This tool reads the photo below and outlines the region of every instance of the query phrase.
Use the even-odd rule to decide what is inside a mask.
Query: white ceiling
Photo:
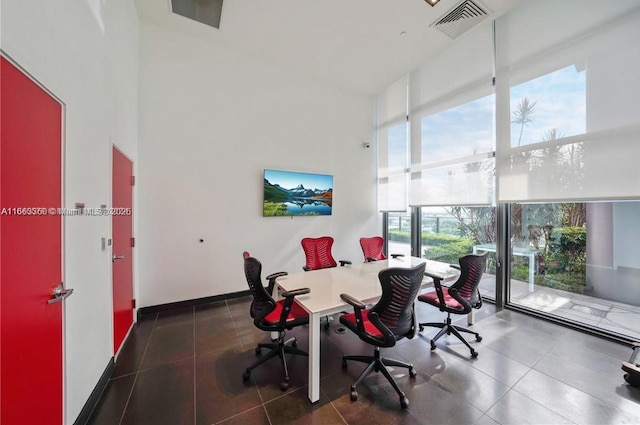
[[[139,19],[208,39],[213,43],[242,52],[268,62],[325,82],[342,89],[364,95],[374,95],[421,64],[431,55],[447,47],[453,40],[430,25],[459,4],[461,0],[442,0],[433,8],[423,0],[224,0],[220,29],[216,29],[172,13],[169,0],[135,0]],[[478,25],[485,25],[523,0],[477,0],[486,7],[491,14]],[[472,29],[459,37],[472,36]]]

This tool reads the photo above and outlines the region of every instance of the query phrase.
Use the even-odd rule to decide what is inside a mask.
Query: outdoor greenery
[[[582,203],[554,203],[552,204],[513,204],[511,212],[512,220],[512,245],[539,251],[536,267],[535,284],[582,294],[589,292],[586,286],[586,205]],[[459,257],[472,252],[474,245],[485,243],[495,243],[495,208],[485,207],[454,207],[446,210],[448,217],[438,217],[438,225],[434,227],[435,220],[431,220],[426,231],[423,218],[422,246],[424,258],[457,264]],[[527,258],[514,256],[511,261],[511,278],[517,280],[528,282],[529,265]],[[410,226],[405,222],[403,230],[389,230],[389,240],[410,243]],[[489,261],[488,272],[495,273],[495,261]],[[442,223],[450,223],[454,218],[457,223],[455,230],[449,225],[443,226]],[[441,233],[433,233],[432,229],[438,229]],[[526,226],[522,223],[534,223]]]

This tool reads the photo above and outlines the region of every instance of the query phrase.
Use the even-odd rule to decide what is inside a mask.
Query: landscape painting
[[[264,169],[264,185],[263,216],[307,216],[332,215],[332,198],[333,176],[328,175]]]

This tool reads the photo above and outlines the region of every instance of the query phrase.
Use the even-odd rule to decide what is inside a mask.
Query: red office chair
[[[346,294],[341,294],[342,299],[354,307],[354,313],[344,315],[340,317],[340,322],[359,336],[361,340],[375,347],[373,356],[356,355],[352,356],[343,356],[342,368],[346,370],[348,361],[355,361],[369,364],[351,387],[350,398],[355,401],[358,396],[356,388],[369,373],[373,371],[382,373],[391,384],[399,396],[401,406],[406,409],[409,401],[389,372],[387,366],[401,367],[408,368],[410,377],[414,378],[416,374],[413,365],[396,360],[381,357],[380,347],[394,347],[396,341],[406,337],[413,338],[416,332],[417,323],[414,307],[414,303],[424,276],[425,262],[413,268],[388,268],[379,272],[379,278],[382,288],[382,298],[372,307],[367,310],[364,303]]]
[[[256,327],[262,330],[270,332],[278,332],[278,341],[273,343],[259,343],[255,350],[256,354],[261,354],[262,347],[272,350],[246,369],[243,375],[243,380],[248,380],[253,369],[272,358],[279,356],[284,373],[284,379],[280,386],[284,392],[289,386],[289,376],[285,354],[292,354],[308,356],[306,352],[296,348],[296,337],[284,341],[286,330],[309,323],[308,313],[293,300],[296,296],[309,293],[310,289],[306,288],[283,292],[281,295],[284,299],[276,302],[262,285],[261,278],[262,267],[260,261],[250,256],[244,258],[244,267],[246,279],[253,298],[250,308],[250,313]],[[276,281],[272,274],[268,279]]]
[[[433,275],[427,272],[425,274],[433,279],[435,290],[418,296],[418,300],[432,305],[447,313],[445,322],[425,323],[419,323],[419,331],[422,332],[425,326],[442,328],[431,340],[431,348],[433,351],[436,347],[435,341],[444,335],[454,335],[470,349],[471,357],[476,358],[478,354],[460,332],[474,334],[478,343],[483,339],[479,334],[469,329],[451,323],[451,314],[465,315],[471,312],[472,308],[480,309],[482,302],[478,287],[486,265],[487,252],[479,255],[471,254],[461,257],[459,261],[461,274],[455,283],[448,287],[442,285],[442,276]]]
[[[384,239],[378,235],[373,237],[364,237],[360,238],[360,244],[365,258],[365,262],[384,260],[387,258],[383,252],[384,246]]]
[[[332,255],[331,250],[334,240],[331,236],[325,236],[317,238],[304,238],[300,241],[305,254],[306,262],[305,266],[303,266],[303,270],[308,271],[326,268],[338,267],[336,261]],[[329,329],[331,317],[327,316],[327,319],[324,325],[325,330]],[[347,260],[339,260],[340,265],[352,264],[352,262]]]
[[[387,258],[383,252],[384,246],[384,239],[378,235],[373,237],[364,237],[360,238],[360,244],[365,258],[365,262],[369,262],[373,261],[384,260]],[[405,256],[402,254],[391,254],[391,257],[395,258]]]
[[[305,266],[303,266],[303,270],[307,271],[325,268],[337,267],[336,261],[333,257],[331,251],[334,240],[331,236],[324,236],[317,238],[303,238],[301,244],[305,254],[306,262]],[[347,260],[339,260],[340,265],[352,264],[352,262]]]

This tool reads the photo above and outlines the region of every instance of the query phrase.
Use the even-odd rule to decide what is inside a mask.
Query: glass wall
[[[387,213],[389,252],[412,253],[426,258],[455,263],[460,256],[472,252],[490,252],[485,278],[493,280],[482,286],[484,296],[499,294],[496,302],[508,307],[529,309],[553,319],[561,319],[629,339],[640,339],[640,258],[634,245],[640,238],[640,101],[640,1],[634,0],[607,2],[592,0],[541,0],[524,2],[493,21],[479,24],[458,40],[379,96],[379,203],[382,211],[413,211],[417,222],[411,227],[411,213]],[[495,229],[501,229],[499,241]]]
[[[487,267],[480,285],[481,294],[486,298],[495,299],[496,271],[496,209],[492,207],[475,207],[454,206],[450,207],[421,207],[421,257],[452,264],[458,264],[458,259],[464,255],[488,251]]]
[[[388,254],[402,254],[406,256],[411,256],[411,239],[412,235],[411,220],[411,214],[399,212],[398,213],[390,212],[388,214],[387,225],[388,233],[386,236],[388,243]]]
[[[640,202],[617,202],[511,204],[511,214],[510,303],[532,309],[574,322],[595,327],[622,335],[640,338],[640,315],[638,309],[640,302],[640,258],[637,254],[637,242],[640,238]]]

